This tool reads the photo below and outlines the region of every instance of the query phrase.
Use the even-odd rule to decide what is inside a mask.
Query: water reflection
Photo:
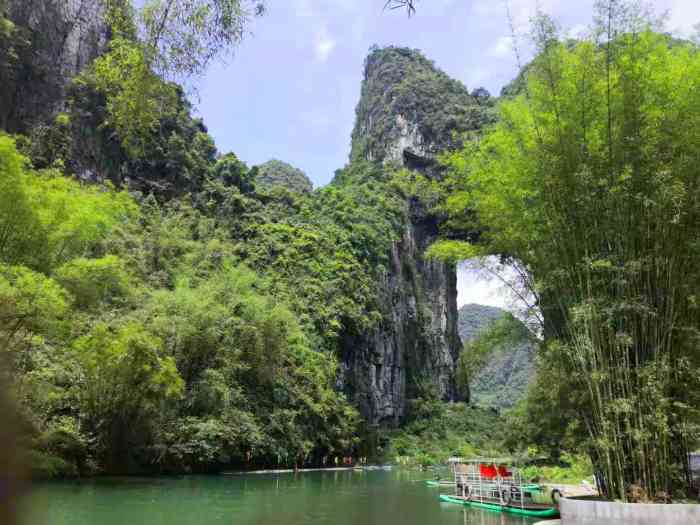
[[[425,485],[425,473],[405,471],[376,472],[329,472],[294,475],[198,476],[163,478],[122,478],[100,479],[77,482],[47,483],[36,485],[22,508],[22,525],[260,525],[305,525],[310,524],[361,525],[530,525],[538,520],[440,502],[438,489]]]
[[[516,517],[502,512],[498,512],[479,509],[467,509],[465,508],[463,512],[463,525],[530,525],[534,522],[531,519],[522,517]]]

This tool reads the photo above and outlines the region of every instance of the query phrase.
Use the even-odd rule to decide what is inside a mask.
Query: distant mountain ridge
[[[484,330],[504,315],[506,311],[500,308],[491,306],[474,303],[470,303],[459,308],[458,331],[461,339],[463,343],[467,343],[477,337],[480,331]]]
[[[535,347],[530,340],[524,338],[511,346],[494,349],[486,365],[470,383],[471,400],[477,405],[494,407],[500,409],[506,409],[512,407],[526,392],[527,386],[534,377],[535,371],[534,363]],[[466,304],[459,309],[458,318],[458,332],[464,344],[471,341],[507,313],[502,308],[477,304]]]

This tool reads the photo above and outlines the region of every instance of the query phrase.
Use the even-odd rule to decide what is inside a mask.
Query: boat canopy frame
[[[533,497],[534,492],[541,492],[539,485],[523,482],[522,474],[517,468],[512,466],[508,458],[479,458],[450,458],[455,482],[455,494],[452,498],[468,504],[478,504],[482,506],[499,507],[503,510],[518,509],[523,512],[527,511],[538,512],[556,508],[556,504],[536,502]]]

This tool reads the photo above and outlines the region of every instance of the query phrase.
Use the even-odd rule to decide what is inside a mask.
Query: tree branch
[[[409,17],[415,14],[416,10],[415,5],[418,0],[387,0],[385,4],[384,9],[389,9],[393,10],[402,8],[406,9]]]

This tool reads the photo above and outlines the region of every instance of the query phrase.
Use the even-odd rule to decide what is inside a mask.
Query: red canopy
[[[504,478],[506,477],[510,477],[512,476],[512,472],[508,471],[506,467],[502,465],[498,467],[498,472],[499,476]]]
[[[481,476],[489,479],[493,479],[497,476],[498,472],[495,466],[493,465],[480,464],[479,467]]]

